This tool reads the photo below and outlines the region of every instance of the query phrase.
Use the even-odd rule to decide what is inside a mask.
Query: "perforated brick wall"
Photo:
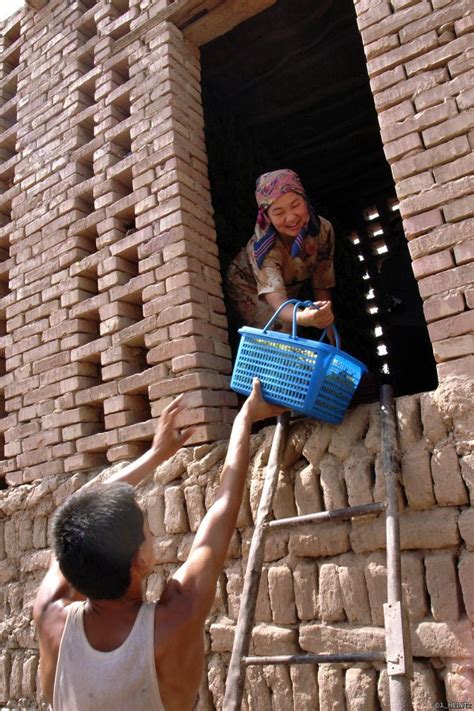
[[[5,24],[3,31],[1,137],[4,164],[1,203],[2,295],[1,299],[4,415],[1,425],[5,441],[2,471],[10,485],[135,457],[153,433],[155,419],[169,400],[179,392],[188,391],[190,408],[180,423],[196,425],[193,443],[227,436],[237,398],[227,390],[231,365],[207,173],[200,91],[199,50],[186,42],[173,24],[162,22],[140,32],[136,40],[119,47],[141,17],[138,4],[52,0],[40,13],[28,8]]]

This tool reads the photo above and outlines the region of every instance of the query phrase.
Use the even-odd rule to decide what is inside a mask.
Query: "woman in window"
[[[281,304],[288,299],[310,297],[315,306],[297,311],[297,322],[300,327],[328,328],[334,322],[330,290],[335,284],[333,261],[334,247],[334,230],[327,220],[317,215],[309,202],[298,175],[293,170],[283,169],[261,175],[257,180],[256,195],[258,214],[253,236],[231,263],[226,275],[227,292],[233,307],[246,325],[262,328]],[[272,327],[290,333],[294,306],[289,305],[279,314],[279,322]]]

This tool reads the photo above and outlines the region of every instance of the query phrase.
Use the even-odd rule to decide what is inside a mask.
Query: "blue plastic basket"
[[[335,327],[336,347],[321,342],[325,335],[324,331],[319,342],[296,336],[296,314],[298,308],[314,305],[311,301],[290,300],[282,304],[263,329],[244,327],[240,329],[241,339],[231,381],[231,389],[246,396],[252,391],[252,379],[257,376],[261,382],[263,395],[267,401],[275,403],[311,417],[334,423],[341,421],[363,374],[367,370],[366,365],[339,349],[340,341]],[[294,304],[292,335],[268,330],[283,308],[289,304]]]

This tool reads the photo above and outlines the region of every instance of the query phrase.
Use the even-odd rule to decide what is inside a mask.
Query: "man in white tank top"
[[[184,406],[182,397],[175,400],[162,413],[151,448],[143,455],[104,482],[88,484],[70,497],[56,513],[53,527],[54,551],[49,569],[38,590],[33,611],[40,642],[40,678],[43,691],[56,711],[185,711],[193,709],[202,675],[204,658],[203,626],[214,599],[217,581],[222,569],[241,503],[249,461],[249,445],[252,422],[279,414],[282,410],[261,400],[259,382],[255,381],[253,391],[236,417],[216,499],[199,527],[187,560],[167,582],[159,601],[147,604],[143,602],[143,584],[154,566],[153,541],[145,516],[135,500],[134,487],[151,476],[158,465],[176,453],[193,431],[180,432],[176,424],[177,416]]]

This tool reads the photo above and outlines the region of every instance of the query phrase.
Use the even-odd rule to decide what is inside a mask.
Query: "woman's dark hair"
[[[112,483],[77,492],[67,499],[55,514],[53,524],[53,546],[61,571],[73,587],[84,595],[92,599],[115,599],[124,595],[130,584],[130,571],[132,559],[145,539],[143,529],[144,519],[143,514],[135,499],[133,486],[122,483]]]

